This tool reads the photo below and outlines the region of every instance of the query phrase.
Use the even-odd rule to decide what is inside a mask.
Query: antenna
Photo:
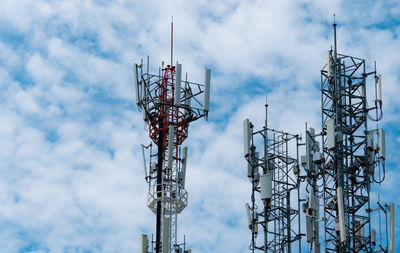
[[[187,154],[188,148],[186,147],[185,146],[183,150],[182,165],[182,174],[183,172],[182,179],[182,186],[184,189],[185,185],[186,172],[187,158]]]
[[[272,171],[269,171],[265,174],[261,175],[260,180],[260,188],[261,200],[270,200],[272,197]]]
[[[252,226],[252,221],[250,213],[250,207],[248,203],[245,204],[245,205],[248,222],[248,226],[250,230]]]
[[[191,109],[190,111],[191,103],[191,95],[192,95],[190,91],[190,89],[186,88],[185,89],[184,93],[185,103],[185,107],[186,105],[185,112],[185,119],[189,119],[191,116]]]
[[[174,145],[175,129],[174,125],[169,125],[168,142],[168,169],[172,170],[173,159],[174,161],[173,157]]]
[[[340,236],[340,240],[342,243],[346,241],[346,233],[344,216],[344,212],[343,197],[343,191],[341,186],[340,185],[337,189],[337,200],[338,210],[339,222]]]
[[[381,75],[378,75],[378,85],[379,97],[378,95],[380,103],[382,103],[382,86],[381,82],[382,78]]]
[[[334,21],[333,25],[334,29],[334,49],[335,65],[337,61],[337,44],[336,29],[337,25],[335,19],[335,13],[334,16]]]
[[[329,49],[327,52],[327,69],[328,77],[332,76],[331,75],[331,52]]]
[[[141,248],[141,253],[147,253],[148,251],[148,240],[147,235],[143,234],[142,233]]]
[[[245,119],[243,123],[244,142],[244,157],[248,157],[250,153],[250,144],[251,134],[250,123],[249,119]]]
[[[175,107],[176,106],[180,104],[181,85],[182,65],[177,62],[176,65],[176,73],[175,78],[176,76],[175,85],[174,103]]]
[[[136,62],[133,67],[134,73],[135,88],[136,94],[136,105],[140,106],[140,95],[139,90],[140,90],[139,86],[138,77],[138,68]]]
[[[207,112],[209,111],[210,97],[210,82],[211,70],[207,68],[205,70],[205,86],[204,103],[204,108],[203,108],[205,112]]]
[[[143,159],[144,171],[145,177],[146,179],[148,175],[147,172],[146,162],[144,148],[145,150],[145,146],[144,145],[140,145],[142,146],[142,155]]]

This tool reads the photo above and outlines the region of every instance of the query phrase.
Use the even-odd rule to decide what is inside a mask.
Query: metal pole
[[[268,157],[268,138],[267,134],[268,134],[267,130],[268,110],[267,96],[266,95],[265,112],[265,119],[264,138],[264,145],[265,143],[264,152],[264,162],[267,173],[269,173],[269,167],[268,162],[269,164]],[[268,200],[265,200],[264,207],[264,233],[264,253],[267,253],[268,243]]]
[[[163,142],[164,136],[163,131],[160,131],[160,133],[158,137],[158,154],[157,175],[157,187],[156,185],[157,193],[157,197],[161,199],[162,183],[162,176],[163,154],[164,150],[163,146]],[[160,199],[157,203],[156,222],[156,253],[160,253],[161,251],[161,223],[162,209],[161,202]],[[159,119],[159,128],[162,129],[163,127],[163,121],[161,117]]]
[[[300,208],[300,183],[299,179],[300,175],[299,156],[299,136],[296,136],[296,154],[297,164],[299,172],[299,176],[297,179],[297,185],[298,205],[298,211],[299,209],[298,218],[298,235],[302,234],[301,233]],[[299,241],[299,251],[297,252],[301,253],[301,238],[297,241]]]
[[[395,252],[394,247],[394,232],[395,228],[394,224],[395,220],[395,207],[394,203],[391,203],[390,206],[390,253],[394,253]]]

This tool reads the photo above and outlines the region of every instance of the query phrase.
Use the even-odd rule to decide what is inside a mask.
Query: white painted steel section
[[[162,229],[162,253],[171,253],[169,252],[170,246],[170,234],[171,222],[170,218],[163,218]]]

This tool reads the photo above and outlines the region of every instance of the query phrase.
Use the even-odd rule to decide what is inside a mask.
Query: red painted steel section
[[[188,135],[188,125],[185,121],[184,116],[184,110],[179,108],[179,106],[174,106],[175,75],[175,66],[166,65],[168,66],[162,70],[162,74],[163,78],[160,84],[159,90],[160,92],[160,104],[159,109],[158,118],[153,118],[150,123],[150,128],[149,135],[152,140],[156,143],[161,132],[163,132],[163,146],[165,151],[163,159],[165,162],[165,155],[167,151],[168,144],[167,142],[168,138],[169,126],[174,124],[175,128],[175,134],[174,145],[178,150],[178,146],[181,145]],[[163,128],[159,128],[161,119],[162,124]]]

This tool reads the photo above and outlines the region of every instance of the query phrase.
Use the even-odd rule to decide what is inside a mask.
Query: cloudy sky
[[[149,55],[152,69],[157,69],[161,62],[169,60],[170,20],[174,17],[175,56],[193,81],[203,81],[203,67],[212,68],[211,112],[208,122],[201,120],[191,124],[189,138],[185,143],[189,148],[187,188],[189,195],[189,205],[179,217],[179,239],[185,234],[189,246],[196,252],[246,252],[250,242],[250,234],[247,228],[244,204],[250,200],[250,184],[246,177],[246,163],[242,155],[242,120],[248,117],[258,128],[262,127],[265,93],[269,101],[269,123],[271,127],[295,133],[303,133],[305,122],[320,130],[320,70],[326,60],[326,51],[331,47],[333,12],[338,23],[338,45],[340,52],[364,58],[370,71],[376,59],[378,72],[382,73],[384,117],[380,124],[387,132],[387,180],[379,187],[373,187],[373,198],[380,194],[383,202],[394,202],[400,211],[400,190],[396,182],[400,181],[400,85],[400,3],[396,1],[329,1],[295,0],[290,1],[244,0],[197,1],[93,0],[84,1],[0,0],[0,203],[0,232],[1,252],[139,252],[141,233],[154,233],[155,218],[146,205],[147,186],[144,179],[140,149],[140,144],[148,144],[150,140],[140,114],[134,103],[132,64]],[[396,219],[397,238],[400,243],[400,218]]]

